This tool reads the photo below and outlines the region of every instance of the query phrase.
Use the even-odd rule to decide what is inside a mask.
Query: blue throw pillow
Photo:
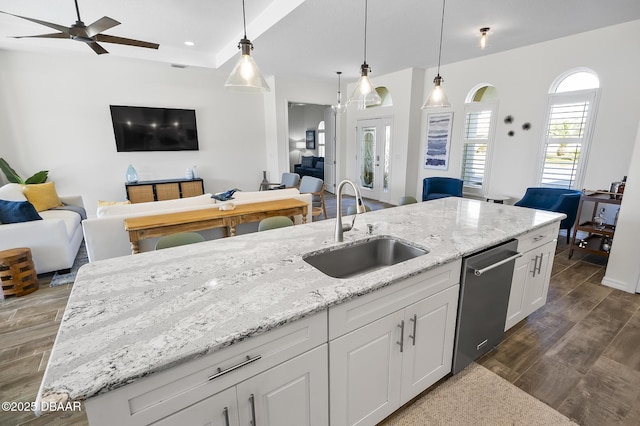
[[[29,201],[22,201],[18,202],[12,201],[0,200],[0,223],[5,224],[25,222],[37,220],[42,220],[35,208]]]
[[[301,166],[303,167],[307,167],[312,168],[313,166],[313,156],[302,156],[301,161]]]
[[[318,161],[315,168],[324,170],[324,162]]]

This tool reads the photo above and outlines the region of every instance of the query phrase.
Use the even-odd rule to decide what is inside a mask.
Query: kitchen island
[[[220,354],[244,358],[243,347],[261,346],[269,348],[269,342],[302,333],[301,348],[316,362],[327,358],[327,310],[391,288],[399,283],[420,279],[444,266],[453,265],[463,257],[540,228],[557,223],[564,217],[560,214],[453,197],[366,213],[358,216],[353,230],[344,234],[345,243],[336,244],[333,240],[334,220],[280,229],[91,263],[81,268],[71,294],[38,396],[39,402],[61,402],[87,400],[89,419],[93,421],[91,405],[109,407],[92,401],[106,401],[119,393],[158,380],[147,391],[128,396],[122,410],[133,419],[139,415],[141,425],[163,419],[167,413],[176,412],[203,399],[200,387],[190,382],[191,376],[211,365],[206,375],[209,383],[219,380],[224,393],[238,382],[217,364],[227,359]],[[391,236],[428,250],[428,254],[366,274],[345,279],[331,278],[305,262],[303,255],[383,235]],[[248,377],[262,371],[257,367],[262,360],[247,355],[246,365]],[[263,353],[264,360],[276,368],[289,358],[286,353],[278,353],[271,362]],[[198,387],[195,398],[185,396]],[[160,402],[174,399],[170,408]],[[372,236],[367,233],[367,224],[373,225]],[[312,391],[322,394],[327,385]],[[239,386],[232,397],[241,394]]]

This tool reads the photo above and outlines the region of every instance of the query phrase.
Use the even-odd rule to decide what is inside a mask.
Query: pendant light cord
[[[242,0],[243,14],[243,21],[244,35],[244,39],[248,38],[247,37],[246,32],[246,21],[245,6],[245,2],[246,1]]]
[[[368,11],[368,0],[365,0],[365,16],[364,35],[364,62],[366,65],[366,53],[367,35],[367,25],[368,17],[367,19]]]
[[[441,22],[440,41],[439,47],[438,66],[437,75],[439,76],[441,57],[442,48],[443,30],[445,9],[445,6],[446,0],[443,0],[443,5]]]

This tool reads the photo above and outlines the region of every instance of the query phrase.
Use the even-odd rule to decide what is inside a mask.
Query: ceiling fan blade
[[[105,16],[91,24],[86,28],[87,36],[92,37],[102,32],[121,24],[121,23],[111,18]]]
[[[107,35],[103,34],[99,34],[95,36],[96,41],[100,41],[105,42],[117,44],[128,45],[139,47],[149,48],[154,49],[158,49],[159,44],[153,43],[137,40],[120,37]]]
[[[42,25],[46,26],[50,28],[55,29],[64,33],[69,34],[71,30],[69,27],[67,27],[60,25],[52,23],[31,18],[22,16],[0,11],[0,13],[4,13],[5,14],[23,19]]]
[[[97,43],[95,42],[86,42],[86,43],[95,53],[99,55],[104,54],[108,54],[109,52]]]
[[[58,32],[59,33],[43,34],[39,35],[23,36],[16,36],[12,38],[58,38],[69,39],[71,38],[69,34],[62,33]]]

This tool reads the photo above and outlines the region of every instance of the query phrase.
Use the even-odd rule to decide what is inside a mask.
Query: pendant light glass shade
[[[422,109],[440,107],[450,107],[451,105],[448,99],[441,86],[441,82],[443,81],[442,77],[438,74],[435,78],[434,81],[435,86],[423,104]]]
[[[451,105],[448,100],[448,99],[441,86],[443,80],[439,73],[440,67],[442,48],[443,29],[444,23],[445,6],[446,0],[443,0],[443,4],[441,25],[439,49],[438,64],[438,68],[437,75],[434,79],[435,86],[423,104],[422,109],[441,107],[450,107]]]
[[[361,76],[356,86],[356,87],[349,100],[350,103],[353,102],[357,104],[358,109],[362,110],[369,106],[378,105],[382,103],[382,99],[378,94],[368,76],[370,69],[366,61],[361,67]]]
[[[253,50],[253,45],[246,35],[245,9],[243,0],[243,16],[244,36],[240,41],[238,47],[241,51],[241,56],[232,71],[225,83],[225,87],[237,91],[252,93],[265,92],[269,92],[270,88],[267,83],[254,60],[251,56],[251,50]]]
[[[342,104],[341,100],[340,79],[342,72],[338,71],[337,73],[338,77],[338,84],[337,99],[337,103],[336,105],[332,105],[332,110],[333,110],[335,114],[339,115],[346,111],[346,104]]]

